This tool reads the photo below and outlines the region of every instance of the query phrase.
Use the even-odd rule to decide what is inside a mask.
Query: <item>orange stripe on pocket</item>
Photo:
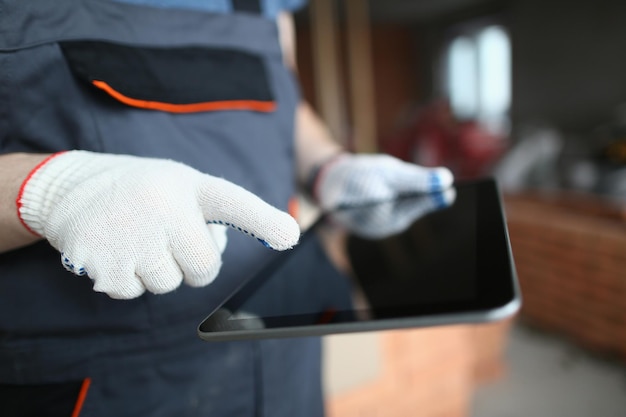
[[[154,110],[159,110],[172,113],[187,113],[211,111],[238,110],[248,110],[262,112],[273,112],[276,108],[276,103],[272,101],[242,100],[230,100],[207,102],[183,104],[177,104],[154,101],[141,100],[128,97],[117,91],[105,82],[97,80],[92,80],[93,85],[105,91],[111,96],[121,102],[130,106],[140,108]]]
[[[85,378],[82,383],[76,403],[71,417],[79,417],[91,383],[91,378]]]

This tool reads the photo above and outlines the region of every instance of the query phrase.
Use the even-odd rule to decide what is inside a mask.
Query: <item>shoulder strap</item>
[[[244,12],[248,13],[261,14],[262,12],[261,0],[232,0],[233,10],[237,12]]]

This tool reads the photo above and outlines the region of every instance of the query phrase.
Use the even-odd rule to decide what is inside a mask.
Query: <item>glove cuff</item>
[[[351,155],[345,151],[340,151],[315,166],[311,171],[304,186],[305,191],[314,202],[320,203],[319,187],[320,187],[321,180],[328,168],[339,160]]]
[[[52,207],[61,196],[71,189],[78,179],[76,173],[84,163],[78,164],[76,160],[80,154],[86,154],[90,152],[78,151],[63,151],[51,155],[35,167],[28,175],[21,185],[16,201],[18,217],[26,229],[39,236],[45,236],[44,229],[45,222]]]

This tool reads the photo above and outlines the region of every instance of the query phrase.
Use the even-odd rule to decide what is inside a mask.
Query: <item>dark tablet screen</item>
[[[404,196],[390,204],[350,209],[323,218],[303,236],[301,243],[292,251],[279,255],[259,274],[253,278],[222,306],[221,310],[204,321],[199,328],[201,335],[223,331],[263,332],[271,329],[320,327],[332,324],[387,322],[441,315],[472,315],[479,322],[480,314],[506,305],[516,299],[518,295],[500,196],[494,181],[484,180],[455,185],[456,196],[450,205],[432,204],[433,196]],[[352,223],[360,233],[341,233],[345,226]],[[342,236],[330,246],[328,236]],[[459,316],[459,322],[472,321]],[[337,258],[331,251],[341,252]],[[327,331],[310,331],[323,334]]]

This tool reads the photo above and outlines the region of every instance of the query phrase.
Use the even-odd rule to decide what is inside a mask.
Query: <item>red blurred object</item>
[[[420,110],[412,122],[402,129],[382,142],[381,147],[384,152],[404,160],[428,167],[441,166],[446,166],[454,173],[456,178],[470,179],[488,174],[489,170],[506,149],[506,141],[504,137],[492,134],[479,123],[473,120],[465,121],[458,121],[453,115],[449,105],[445,100],[439,100]]]

